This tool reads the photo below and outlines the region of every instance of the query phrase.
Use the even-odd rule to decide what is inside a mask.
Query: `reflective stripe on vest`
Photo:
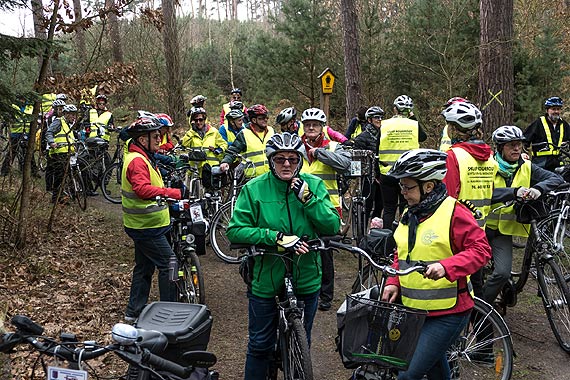
[[[481,228],[484,228],[486,219],[490,211],[491,200],[493,191],[493,184],[495,176],[497,172],[497,164],[492,156],[486,161],[478,161],[462,148],[456,147],[450,148],[455,154],[459,166],[460,180],[460,190],[457,198],[463,200],[468,200],[478,209],[482,212],[483,218],[476,221]]]
[[[263,139],[263,140],[254,133],[251,129],[247,128],[242,131],[246,142],[247,151],[242,155],[252,161],[255,167],[253,168],[248,168],[245,174],[248,178],[256,177],[269,171],[269,167],[265,151],[266,142],[274,135],[274,129],[271,127],[267,127],[267,130]]]
[[[449,138],[448,130],[448,126],[446,125],[443,130],[440,142],[439,150],[443,152],[447,152],[451,146],[452,144],[450,136]]]
[[[212,166],[220,165],[220,162],[223,155],[216,156],[209,148],[211,146],[217,148],[217,135],[219,135],[218,141],[224,141],[219,132],[219,131],[211,126],[208,125],[203,128],[209,128],[205,133],[203,138],[193,129],[191,128],[182,139],[182,145],[191,148],[204,148],[202,149],[206,154],[206,161],[198,162],[197,165],[201,171],[204,164],[208,163]],[[226,150],[228,146],[221,146],[222,150]]]
[[[398,262],[401,270],[414,265],[421,259],[427,263],[438,262],[454,255],[451,249],[450,235],[451,221],[457,200],[451,197],[447,197],[433,214],[417,226],[416,239],[412,252],[408,252],[408,226],[401,223],[397,228],[394,235],[398,251]],[[415,272],[400,278],[402,301],[405,306],[426,310],[444,310],[453,308],[457,304],[458,283],[448,281],[445,277],[435,281],[425,278],[419,273]],[[472,288],[468,277],[468,290]]]
[[[511,235],[527,237],[529,233],[530,228],[528,224],[521,224],[516,221],[516,216],[513,205],[499,209],[494,214],[493,212],[488,215],[486,227],[496,230],[498,229],[503,235]],[[531,179],[531,162],[527,160],[525,161],[516,172],[510,187],[514,189],[518,187],[522,187],[529,188]],[[498,172],[495,177],[494,184],[495,188],[502,188],[507,187],[505,180]],[[504,204],[501,203],[491,205],[490,209],[493,210]]]
[[[90,109],[90,123],[97,125],[92,125],[90,133],[88,137],[101,137],[107,141],[110,141],[110,136],[107,130],[108,124],[112,116],[112,113],[108,111],[105,111],[99,115],[96,109]],[[103,126],[102,130],[98,130],[100,126]]]
[[[548,150],[534,152],[536,156],[556,156],[560,154],[559,150],[554,148],[553,144],[554,145],[550,127],[547,122],[545,115],[540,118],[545,133],[548,144]],[[560,147],[563,143],[564,131],[563,125],[561,122],[560,129],[560,133],[559,140],[556,146]]]
[[[397,117],[382,121],[380,129],[379,160],[379,166],[381,174],[386,174],[398,158],[404,153],[410,150],[419,148],[419,126],[417,121],[406,118]]]
[[[302,173],[307,173],[312,174],[322,179],[329,194],[332,203],[335,208],[340,207],[340,199],[339,195],[336,170],[318,160],[314,160],[311,164],[303,157],[303,166],[301,170]],[[330,142],[326,149],[334,152],[338,144],[337,142]]]
[[[75,151],[73,144],[75,140],[73,133],[67,123],[64,117],[62,117],[59,119],[61,123],[61,128],[59,132],[54,136],[54,141],[57,145],[56,148],[49,151],[50,155],[55,154],[66,153]]]
[[[123,222],[125,227],[129,228],[138,229],[158,228],[170,225],[170,220],[169,211],[167,205],[159,206],[155,200],[144,200],[137,197],[132,188],[132,186],[126,177],[127,169],[132,160],[138,157],[142,158],[148,166],[151,185],[158,187],[164,187],[163,181],[159,171],[151,165],[148,159],[138,152],[129,152],[124,158],[122,173],[122,181],[121,185],[122,195]]]

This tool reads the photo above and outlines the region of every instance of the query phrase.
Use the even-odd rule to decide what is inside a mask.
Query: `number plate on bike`
[[[47,380],[88,380],[88,373],[83,370],[76,370],[64,368],[54,367],[49,366],[48,369]]]
[[[75,165],[77,162],[77,156],[73,155],[71,156],[70,157],[70,163],[71,165]]]
[[[350,175],[353,176],[361,176],[362,174],[362,166],[360,161],[351,161],[350,171]]]
[[[199,204],[195,204],[190,207],[190,214],[193,222],[195,223],[204,221],[204,218],[201,205]]]

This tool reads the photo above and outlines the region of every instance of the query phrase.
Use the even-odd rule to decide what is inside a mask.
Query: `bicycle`
[[[121,204],[121,188],[122,174],[124,146],[124,142],[121,138],[120,131],[123,129],[120,127],[116,129],[117,134],[114,153],[110,160],[110,163],[101,177],[99,185],[105,199],[112,203],[117,204]]]
[[[281,254],[275,252],[276,247],[266,247],[241,244],[232,244],[232,248],[238,250],[246,250],[247,254],[241,256],[238,260],[246,262],[257,256],[270,255],[280,257],[285,265],[284,284],[284,296],[280,299],[278,295],[275,300],[278,308],[277,337],[274,352],[274,360],[266,377],[269,380],[277,380],[278,369],[282,370],[284,380],[313,380],[312,364],[308,340],[303,322],[304,316],[304,302],[297,299],[294,292],[292,271],[291,266],[294,253],[287,253]]]
[[[9,354],[17,352],[15,348],[25,345],[38,352],[39,356],[32,366],[30,379],[75,379],[86,379],[89,374],[95,378],[100,378],[97,371],[87,362],[112,352],[129,365],[125,377],[132,380],[169,379],[187,379],[192,373],[208,371],[203,369],[213,366],[217,360],[215,355],[206,351],[193,351],[170,339],[174,336],[181,336],[181,330],[187,333],[188,327],[196,328],[200,327],[196,307],[202,305],[184,305],[192,308],[176,308],[179,320],[166,316],[152,326],[153,330],[140,328],[120,323],[114,325],[111,332],[113,343],[105,345],[92,341],[78,341],[75,334],[62,332],[59,338],[44,336],[44,328],[25,316],[17,315],[12,318],[11,323],[15,328],[15,332],[0,335],[0,352]],[[157,304],[166,312],[169,303],[154,303],[146,307],[151,309]],[[44,357],[55,358],[55,364],[45,363]],[[217,373],[211,370],[209,380],[217,379]],[[65,367],[61,367],[60,359],[68,363]],[[173,350],[177,350],[178,357],[172,357]],[[198,340],[202,337],[191,334],[193,339]],[[43,368],[37,369],[39,363]],[[197,343],[202,346],[202,342]]]
[[[76,201],[81,210],[86,210],[87,206],[87,194],[81,167],[87,163],[80,157],[77,151],[68,155],[64,168],[61,188],[53,190],[59,192],[57,198],[59,200],[68,197]],[[60,143],[57,147],[61,147]]]
[[[447,352],[448,359],[453,373],[463,379],[494,379],[509,380],[512,373],[514,352],[510,332],[504,320],[490,305],[475,296],[474,306],[469,323],[460,336]],[[352,379],[395,379],[395,371],[405,367],[405,362],[410,359],[416,342],[408,340],[399,345],[393,341],[403,339],[406,331],[398,328],[398,334],[387,328],[386,322],[375,326],[368,325],[369,314],[363,314],[350,325],[343,325],[343,320],[350,311],[342,306],[337,313],[340,333],[336,344],[346,367],[355,369]],[[369,310],[376,310],[386,317],[386,313],[395,313],[388,319],[389,323],[406,320],[405,315],[419,323],[418,310],[379,301],[388,277],[407,274],[425,269],[425,263],[418,262],[405,270],[397,270],[386,264],[379,264],[363,249],[340,242],[342,236],[335,237],[322,237],[314,242],[308,243],[312,249],[338,249],[362,256],[381,276],[377,285],[363,292],[347,296],[356,299],[356,304],[363,304]],[[367,325],[374,334],[389,334],[388,343],[382,347],[381,355],[377,355],[379,346],[377,339],[372,345],[364,343],[366,350],[362,351],[362,338],[367,339]],[[343,334],[353,334],[361,340],[343,340]],[[353,328],[354,332],[345,330]],[[413,325],[408,327],[414,329]]]

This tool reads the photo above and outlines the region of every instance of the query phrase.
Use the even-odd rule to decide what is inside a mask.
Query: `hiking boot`
[[[323,311],[327,311],[331,309],[332,305],[330,301],[320,301],[318,308],[319,310]]]

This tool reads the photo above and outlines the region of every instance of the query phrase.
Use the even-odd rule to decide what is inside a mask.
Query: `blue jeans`
[[[469,321],[470,313],[458,315],[449,315],[427,318],[421,331],[417,346],[409,367],[407,371],[399,373],[398,380],[422,380],[425,374],[429,380],[445,380],[450,379],[450,370],[447,359],[446,352],[451,345],[458,337]]]
[[[161,301],[176,301],[176,287],[169,279],[169,257],[174,254],[171,247],[168,242],[165,233],[150,239],[134,239],[135,249],[135,266],[133,270],[129,301],[126,311],[126,315],[134,317],[138,317],[144,307],[147,303],[152,283],[152,278],[155,268],[159,270],[158,277],[159,292]]]
[[[273,358],[273,354],[276,342],[278,322],[278,309],[274,298],[264,298],[258,297],[248,292],[249,304],[249,339],[245,367],[245,380],[265,380],[269,366]],[[313,322],[317,309],[319,292],[306,295],[297,295],[297,299],[304,301],[304,326],[310,346],[311,340],[311,331]]]

